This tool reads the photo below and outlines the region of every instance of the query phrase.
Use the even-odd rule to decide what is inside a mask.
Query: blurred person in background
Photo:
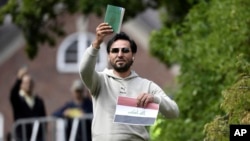
[[[75,80],[72,85],[70,91],[71,89],[72,98],[70,101],[66,102],[63,106],[56,110],[53,114],[53,116],[66,119],[67,123],[66,128],[66,135],[67,141],[70,137],[70,135],[72,128],[72,124],[74,119],[77,118],[81,119],[82,117],[83,119],[86,114],[92,114],[93,112],[92,103],[91,98],[88,93],[87,90],[81,80]],[[85,122],[86,127],[87,140],[90,141],[91,141],[91,119],[87,119],[86,122],[85,120],[81,120],[77,128],[77,133],[75,139],[75,141],[82,141],[84,137],[82,135],[82,126],[81,128],[82,123],[81,122]]]
[[[18,70],[18,71],[16,80],[11,90],[10,95],[10,102],[12,107],[14,119],[14,122],[21,119],[35,118],[44,117],[46,116],[46,111],[43,99],[36,94],[34,93],[34,89],[35,83],[31,75],[28,74],[28,70],[27,67],[23,67]],[[19,141],[25,141],[30,140],[32,132],[33,125],[31,124],[26,124],[25,127],[24,125],[25,129],[20,126],[17,127],[15,132],[16,134],[16,140]],[[42,131],[44,126],[40,125],[37,136],[36,141],[44,141],[44,135]]]

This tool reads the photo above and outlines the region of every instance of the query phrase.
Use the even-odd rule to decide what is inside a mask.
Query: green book
[[[125,8],[111,5],[107,5],[104,21],[105,22],[109,24],[113,28],[114,32],[119,33],[120,31],[123,18],[125,12]]]

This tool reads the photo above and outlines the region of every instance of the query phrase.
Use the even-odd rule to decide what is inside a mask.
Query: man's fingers
[[[149,94],[144,93],[142,94],[141,94],[136,98],[138,99],[137,104],[138,107],[144,107],[148,104],[146,103],[147,101],[147,95]]]
[[[101,23],[96,29],[96,37],[98,42],[102,42],[104,40],[105,36],[109,35],[113,33],[113,30],[111,26],[106,23]]]
[[[137,106],[140,107],[146,107],[149,103],[153,102],[153,95],[144,93],[142,94],[140,94],[137,98]]]
[[[106,23],[104,23],[100,24],[96,29],[96,32],[99,33],[112,33],[113,31],[112,27]]]
[[[141,94],[137,97],[137,106],[140,107],[141,107],[142,98],[144,94],[145,93]]]
[[[147,103],[147,94],[144,94],[142,98],[141,99],[141,103],[140,107],[146,107]]]

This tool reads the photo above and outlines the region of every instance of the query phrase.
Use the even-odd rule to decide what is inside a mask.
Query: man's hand
[[[152,94],[144,93],[140,94],[137,98],[137,106],[140,107],[146,107],[147,105],[148,104],[153,102],[154,100],[154,98]]]
[[[27,67],[23,67],[18,70],[17,77],[18,79],[22,79],[22,78],[26,73],[27,75],[28,70]]]
[[[103,41],[106,36],[112,34],[113,32],[113,30],[111,26],[109,25],[107,24],[109,23],[102,23],[98,25],[96,29],[96,39],[93,41],[92,46],[97,49],[99,49],[100,45]]]

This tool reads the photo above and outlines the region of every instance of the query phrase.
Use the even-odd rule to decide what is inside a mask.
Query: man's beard
[[[110,63],[114,70],[121,73],[124,72],[128,71],[132,65],[133,64],[133,60],[128,61],[130,62],[123,64],[125,65],[119,66],[115,64],[117,63],[112,63],[110,60]]]

